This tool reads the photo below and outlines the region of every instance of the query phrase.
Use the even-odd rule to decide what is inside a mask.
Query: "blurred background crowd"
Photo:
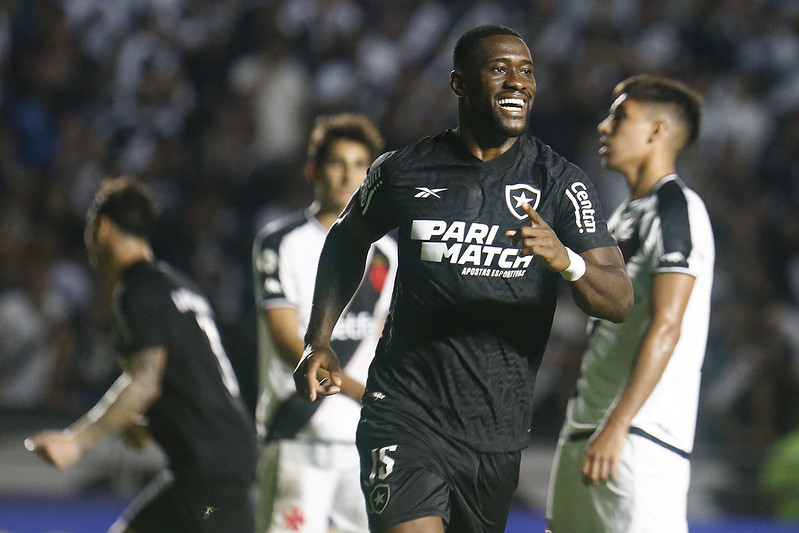
[[[733,511],[790,514],[775,494],[799,483],[799,446],[791,433],[799,429],[799,3],[794,0],[271,0],[0,0],[0,418],[12,419],[46,413],[75,417],[92,406],[118,373],[113,345],[109,282],[94,276],[86,260],[82,237],[83,216],[100,180],[106,175],[136,174],[152,185],[165,209],[154,243],[157,255],[192,275],[213,302],[223,338],[251,408],[256,392],[255,318],[250,261],[252,238],[262,223],[307,204],[312,193],[301,172],[311,121],[320,113],[357,110],[376,121],[392,150],[456,124],[456,105],[448,85],[453,44],[462,31],[481,23],[502,23],[517,29],[531,46],[538,88],[531,124],[534,133],[588,173],[599,190],[608,213],[628,194],[623,180],[598,166],[596,124],[606,116],[612,87],[628,75],[645,72],[677,77],[705,95],[705,112],[701,139],[680,162],[679,173],[705,199],[714,225],[717,253],[714,299],[697,438],[697,452],[718,456],[746,482],[716,494]],[[539,380],[535,438],[554,440],[576,375],[582,343],[583,319],[564,302]]]

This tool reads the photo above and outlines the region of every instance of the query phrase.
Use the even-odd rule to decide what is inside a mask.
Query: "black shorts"
[[[168,471],[164,471],[151,481],[125,510],[115,526],[126,525],[135,531],[154,533],[252,533],[254,529],[254,512],[249,485],[225,480],[197,478],[188,479],[176,478]]]
[[[361,464],[361,486],[366,499],[370,530],[374,532],[384,531],[401,523],[428,516],[438,516],[442,518],[448,531],[460,533],[504,533],[513,496],[519,480],[520,451],[506,452],[478,452],[461,442],[440,434],[420,424],[389,423],[362,417],[357,434],[357,443]]]

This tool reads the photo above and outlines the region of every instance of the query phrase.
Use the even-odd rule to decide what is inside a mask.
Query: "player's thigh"
[[[107,533],[144,533],[148,532],[161,533],[191,533],[184,521],[181,510],[174,487],[174,481],[171,473],[167,471],[162,471],[139,493],[110,527]]]
[[[332,460],[324,445],[285,440],[281,440],[266,445],[262,450],[257,472],[259,492],[256,524],[258,532],[311,532],[326,531],[332,505],[337,476]]]
[[[338,476],[336,482],[334,501],[331,511],[331,517],[334,528],[338,533],[362,533],[368,530],[368,522],[366,510],[366,503],[360,485],[360,466],[359,455],[354,443],[341,443],[331,445],[335,467]]]
[[[475,451],[459,443],[452,443],[448,453],[440,459],[446,463],[446,468],[451,484],[451,512],[447,531],[458,532],[467,531],[491,533],[504,533],[514,494],[519,481],[520,452],[481,452]]]
[[[645,533],[687,533],[687,497],[690,481],[690,460],[645,438],[633,434],[628,439],[628,445],[635,475],[634,483],[629,491],[632,495],[630,531]]]
[[[593,494],[595,487],[586,486],[583,482],[581,471],[585,455],[587,440],[576,441],[572,442],[565,439],[560,439],[553,462],[547,501],[547,517],[550,522],[552,533],[589,533],[597,531],[602,531],[600,519],[594,504]]]
[[[361,465],[361,486],[366,502],[370,530],[374,532],[401,531],[411,526],[405,523],[416,521],[417,527],[441,519],[448,521],[450,513],[450,488],[441,469],[427,443],[410,433],[406,427],[399,427],[389,424],[376,424],[362,420],[358,430],[357,442]]]

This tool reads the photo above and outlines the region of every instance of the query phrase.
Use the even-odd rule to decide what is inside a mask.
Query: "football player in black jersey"
[[[622,322],[631,310],[634,295],[618,248],[607,230],[594,187],[585,174],[526,131],[536,88],[530,51],[518,33],[502,26],[481,26],[464,33],[455,46],[450,85],[458,100],[458,127],[377,158],[359,192],[329,231],[320,260],[304,356],[294,373],[297,390],[312,402],[319,396],[341,391],[339,363],[329,344],[334,324],[360,282],[368,246],[386,232],[398,227],[400,258],[390,314],[369,373],[357,437],[361,461],[361,478],[372,532],[503,532],[519,475],[520,450],[528,444],[531,421],[533,385],[551,327],[560,275],[566,279],[577,304],[588,314]]]
[[[158,210],[147,188],[141,182],[126,177],[105,180],[87,213],[85,239],[92,265],[116,280],[114,300],[124,372],[90,411],[63,431],[43,431],[26,440],[25,446],[62,470],[76,463],[85,450],[112,433],[120,432],[127,443],[140,448],[151,438],[164,450],[169,466],[135,500],[109,530],[115,532],[141,533],[164,532],[250,533],[255,529],[250,492],[255,473],[256,443],[254,425],[239,396],[238,382],[223,348],[209,303],[189,280],[163,262],[155,260],[149,241]]]

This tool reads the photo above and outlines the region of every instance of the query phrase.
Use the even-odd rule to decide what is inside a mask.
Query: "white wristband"
[[[567,281],[572,282],[577,280],[583,276],[586,270],[586,265],[584,260],[581,256],[570,249],[571,248],[565,247],[570,260],[570,264],[567,268],[560,272],[561,276]]]

